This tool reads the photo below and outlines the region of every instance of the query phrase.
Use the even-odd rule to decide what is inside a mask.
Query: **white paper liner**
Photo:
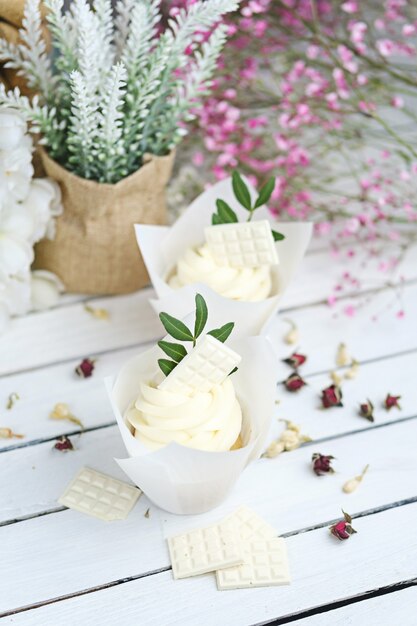
[[[246,221],[248,212],[240,206],[234,197],[230,177],[210,187],[196,199],[180,217],[172,227],[148,225],[135,225],[137,241],[158,299],[150,301],[157,312],[166,311],[178,318],[184,318],[194,307],[195,293],[201,293],[208,302],[222,300],[226,303],[232,319],[242,313],[244,322],[238,330],[243,334],[255,335],[266,331],[269,322],[277,312],[280,301],[298,268],[307,248],[312,232],[312,224],[304,222],[292,223],[275,222],[266,206],[256,210],[255,219],[268,219],[272,227],[285,235],[285,239],[277,244],[279,259],[279,265],[272,267],[273,295],[263,301],[255,302],[235,301],[217,294],[205,284],[197,283],[178,289],[171,288],[166,280],[167,275],[174,269],[178,260],[188,247],[196,247],[204,243],[204,227],[211,225],[211,217],[216,208],[215,201],[220,198],[226,201],[237,213],[239,221]],[[247,180],[245,180],[254,198],[256,192]]]
[[[242,407],[244,426],[242,430],[245,446],[237,450],[221,452],[210,452],[191,449],[174,442],[156,451],[151,451],[132,435],[123,417],[130,402],[138,396],[140,381],[156,371],[158,358],[162,355],[157,346],[127,362],[115,379],[107,378],[105,383],[123,440],[130,458],[115,460],[128,476],[157,506],[175,514],[195,514],[205,512],[219,505],[227,495],[248,463],[260,456],[269,429],[274,407],[276,384],[275,376],[276,358],[265,337],[248,337],[227,343],[242,356],[242,362],[237,372],[232,377],[238,399]]]

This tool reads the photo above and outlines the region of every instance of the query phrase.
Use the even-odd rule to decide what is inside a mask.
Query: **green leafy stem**
[[[260,190],[259,195],[253,204],[248,187],[238,172],[234,171],[232,175],[232,185],[234,194],[237,200],[249,213],[247,222],[251,221],[254,213],[257,209],[264,205],[269,201],[275,186],[275,180],[272,176]],[[238,219],[236,214],[227,202],[221,199],[216,199],[217,212],[212,215],[212,224],[215,225],[230,223],[237,223]],[[282,241],[286,236],[272,229],[272,234],[275,241]]]
[[[201,335],[207,323],[208,315],[208,308],[205,300],[201,294],[197,294],[195,298],[196,310],[195,315],[194,332],[192,332],[183,322],[164,312],[160,313],[159,317],[168,335],[178,341],[185,342],[192,342],[192,348],[196,345],[197,338]],[[158,364],[165,376],[168,376],[187,354],[185,346],[181,344],[161,340],[157,344],[170,359],[159,359]],[[228,339],[234,327],[234,322],[229,322],[219,328],[212,330],[207,333],[223,343]]]

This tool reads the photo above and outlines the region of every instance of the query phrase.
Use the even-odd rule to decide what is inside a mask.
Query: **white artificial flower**
[[[17,315],[21,315],[26,313],[30,310],[31,304],[30,273],[27,272],[19,278],[17,277],[9,278],[0,282],[0,305],[7,310],[10,316]]]
[[[10,108],[4,108],[0,110],[0,150],[5,150],[10,151],[17,147],[21,142],[27,131],[27,127],[26,123],[19,113]]]
[[[46,270],[36,270],[31,273],[31,306],[33,310],[44,310],[57,305],[60,295],[64,290],[64,286],[56,275]]]
[[[34,244],[46,236],[52,239],[55,233],[55,223],[54,218],[62,213],[61,194],[59,185],[55,181],[45,178],[43,179],[34,179],[31,183],[27,197],[22,201],[21,205],[32,217],[34,221],[34,228],[29,240]]]
[[[26,209],[17,204],[10,204],[7,208],[2,210],[0,214],[0,268],[6,276],[16,276],[28,269],[33,260],[34,256],[32,245],[28,241],[34,229],[34,221],[32,216],[28,213]]]
[[[5,202],[6,194],[17,200],[23,200],[26,196],[29,190],[29,185],[34,173],[34,169],[32,163],[32,142],[29,136],[24,136],[19,146],[10,151],[0,151],[0,198],[3,197],[3,207]]]

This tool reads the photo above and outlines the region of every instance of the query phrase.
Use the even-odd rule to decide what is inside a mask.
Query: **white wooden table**
[[[358,270],[364,280],[354,302],[372,301],[351,319],[338,315],[323,303],[337,277],[353,266],[330,260],[327,252],[316,249],[307,256],[301,273],[286,298],[278,326],[277,347],[285,358],[292,349],[281,340],[288,327],[283,318],[291,317],[301,330],[300,349],[309,356],[302,372],[310,384],[298,394],[289,394],[278,384],[276,417],[292,419],[315,441],[273,460],[261,459],[247,469],[227,502],[214,513],[194,518],[175,517],[159,510],[142,496],[126,521],[107,523],[57,505],[57,499],[80,467],[86,465],[125,480],[113,458],[125,454],[101,379],[117,370],[123,362],[162,335],[159,323],[147,302],[152,290],[122,297],[96,299],[93,304],[110,311],[111,321],[94,320],[85,310],[81,298],[69,298],[55,310],[18,319],[0,342],[0,424],[26,436],[22,440],[0,440],[0,616],[5,624],[51,626],[79,625],[232,626],[293,623],[305,626],[335,624],[416,626],[417,622],[417,589],[413,584],[417,575],[417,249],[410,250],[391,281],[405,280],[402,294],[405,318],[397,319],[398,303],[386,310],[394,296],[372,266]],[[292,578],[292,586],[219,592],[211,575],[173,582],[164,535],[218,518],[244,503],[262,515],[287,541]],[[328,373],[334,366],[336,347],[343,340],[361,364],[357,378],[344,384],[344,408],[321,411],[318,400],[319,390],[329,384]],[[352,515],[358,535],[339,543],[326,529],[340,515],[342,507]],[[317,478],[309,468],[312,452],[335,455],[336,475]],[[82,436],[73,424],[47,419],[56,402],[66,402],[87,428]],[[93,378],[84,381],[74,375],[74,368],[84,356],[99,357]],[[342,483],[359,473],[368,462],[371,467],[361,487],[350,496],[341,492]],[[357,405],[369,396],[376,405],[374,425],[357,415]],[[63,454],[53,449],[56,436],[69,433],[77,450]],[[402,410],[383,411],[380,404],[388,391],[402,396]],[[10,412],[4,408],[8,395],[16,391],[21,398]],[[277,382],[289,375],[286,365],[277,372]],[[271,438],[283,425],[275,421]],[[381,313],[378,321],[371,320],[374,313]],[[350,301],[347,289],[341,295]]]

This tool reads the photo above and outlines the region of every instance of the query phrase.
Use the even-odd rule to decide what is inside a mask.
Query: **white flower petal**
[[[27,130],[27,125],[21,116],[16,112],[11,109],[2,109],[0,112],[0,150],[10,150],[19,145]]]
[[[32,247],[25,241],[21,240],[14,236],[0,232],[0,266],[5,273],[11,276],[23,271],[29,267],[33,260],[34,255]]]
[[[31,287],[31,297],[33,310],[44,310],[55,306],[59,300],[60,293],[64,292],[64,286],[58,277],[52,273],[44,270],[36,270],[32,272]]]

